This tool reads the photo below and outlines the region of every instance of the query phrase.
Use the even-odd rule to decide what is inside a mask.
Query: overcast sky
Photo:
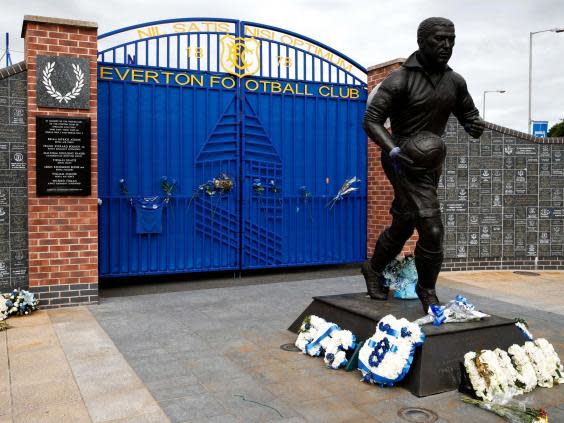
[[[22,21],[25,14],[78,19],[98,22],[100,34],[117,28],[158,19],[189,17],[213,17],[241,19],[273,25],[299,33],[329,45],[367,67],[399,57],[406,57],[417,48],[416,31],[419,22],[426,17],[435,16],[447,17],[455,23],[457,39],[450,66],[465,77],[477,107],[482,111],[483,90],[507,90],[505,94],[491,93],[487,95],[486,120],[526,132],[527,119],[529,32],[564,26],[564,0],[358,0],[354,1],[332,0],[292,0],[275,2],[264,0],[79,0],[0,0],[0,32],[10,32],[13,62],[23,60],[21,32]],[[564,118],[564,33],[548,33],[534,35],[533,62],[533,120],[549,120],[549,126]]]

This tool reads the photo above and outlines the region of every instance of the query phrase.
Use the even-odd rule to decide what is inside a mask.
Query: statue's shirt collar
[[[408,58],[402,65],[403,67],[410,68],[417,68],[422,70],[427,74],[429,73],[421,63],[418,58],[417,55],[417,51],[413,53],[408,57]],[[444,72],[452,71],[452,69],[447,64],[444,70]]]

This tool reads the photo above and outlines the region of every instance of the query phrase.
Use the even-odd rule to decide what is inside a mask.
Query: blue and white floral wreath
[[[409,370],[412,362],[416,347],[424,343],[425,337],[418,324],[410,322],[404,318],[397,319],[390,314],[381,319],[373,336],[366,341],[360,350],[358,358],[358,367],[363,376],[363,381],[384,386],[392,386],[403,379]]]
[[[295,345],[305,354],[312,356],[318,356],[324,353],[324,360],[327,366],[334,369],[344,367],[348,364],[347,353],[354,351],[356,344],[356,336],[347,330],[343,330],[336,324],[329,322],[318,316],[312,315],[306,317],[303,322],[297,339]]]

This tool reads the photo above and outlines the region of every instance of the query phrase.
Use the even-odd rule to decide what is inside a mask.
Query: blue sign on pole
[[[539,138],[546,138],[548,133],[548,122],[546,121],[533,121],[532,124],[532,135]]]

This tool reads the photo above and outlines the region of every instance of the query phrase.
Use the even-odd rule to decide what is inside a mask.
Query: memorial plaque
[[[468,243],[468,239],[467,234],[463,232],[459,232],[457,235],[457,244],[460,245],[466,246]]]
[[[87,196],[91,194],[91,158],[90,119],[86,118],[37,117],[37,195],[42,196],[46,195]]]
[[[84,109],[90,109],[90,67],[88,59],[80,58],[57,56],[37,56],[37,76],[36,80],[37,94],[37,105],[41,107]]]
[[[471,258],[478,258],[479,256],[479,247],[477,246],[469,246],[468,249],[468,257]]]
[[[0,205],[0,225],[4,225],[9,224],[10,220],[9,211],[9,207],[6,205]]]
[[[9,169],[10,159],[9,144],[7,143],[0,143],[0,169]]]

